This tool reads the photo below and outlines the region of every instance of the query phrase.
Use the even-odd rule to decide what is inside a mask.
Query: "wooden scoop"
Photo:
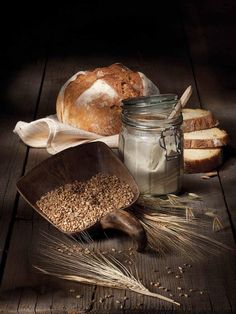
[[[134,195],[133,201],[128,207],[132,206],[137,200],[139,196],[139,190],[135,181],[128,170],[107,145],[101,142],[94,142],[67,149],[57,154],[52,156],[45,160],[30,171],[17,182],[17,189],[22,196],[39,214],[61,231],[69,235],[76,236],[75,232],[65,232],[52,223],[36,204],[39,199],[48,192],[68,183],[76,180],[81,181],[86,181],[99,172],[117,176],[122,181],[129,185]],[[122,208],[117,210],[110,212],[94,225],[99,226],[104,229],[117,229],[126,233],[137,243],[137,250],[142,251],[146,245],[146,235],[144,230],[138,219],[130,213],[124,210],[127,208]]]

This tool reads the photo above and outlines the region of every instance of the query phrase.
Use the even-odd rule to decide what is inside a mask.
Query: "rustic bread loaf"
[[[225,131],[218,128],[213,128],[209,129],[197,131],[186,133],[184,133],[184,148],[209,148],[220,147],[226,145],[228,141],[228,136],[226,132]]]
[[[221,148],[215,148],[211,149],[184,149],[184,165],[185,171],[190,173],[207,172],[211,171],[215,169],[221,165],[222,161],[222,152]]]
[[[182,110],[183,118],[183,131],[186,132],[190,132],[200,130],[202,130],[215,127],[218,123],[218,122],[210,111],[201,109],[193,109],[185,108]]]
[[[108,67],[98,68],[92,71],[83,71],[76,73],[73,77],[69,79],[61,89],[58,96],[56,106],[58,119],[62,122],[84,130],[106,136],[119,133],[121,125],[120,112],[121,114],[121,100],[126,98],[144,96],[154,94],[159,94],[159,90],[145,75],[140,72],[135,72],[120,64],[114,64]]]

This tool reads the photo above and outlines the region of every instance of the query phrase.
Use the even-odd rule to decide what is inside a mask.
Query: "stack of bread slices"
[[[185,108],[182,110],[183,116],[184,146],[184,155],[185,171],[190,173],[203,172],[208,172],[213,170],[220,166],[222,162],[222,147],[227,144],[228,140],[228,136],[226,132],[216,127],[218,124],[218,122],[210,111],[201,109],[191,109]]]

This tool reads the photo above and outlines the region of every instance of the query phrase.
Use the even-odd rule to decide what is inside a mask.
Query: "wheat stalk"
[[[135,278],[129,270],[119,261],[111,255],[107,257],[103,255],[100,251],[86,248],[85,244],[81,241],[77,241],[73,238],[49,236],[44,234],[38,247],[38,251],[35,257],[34,267],[45,274],[52,275],[59,278],[87,284],[91,284],[118,289],[127,289],[143,295],[154,297],[177,305],[181,305],[177,302],[159,294],[150,292],[140,281],[141,280]]]
[[[189,200],[187,201],[173,194],[167,194],[165,199],[157,197],[152,197],[140,196],[138,200],[138,203],[140,206],[147,207],[154,210],[163,211],[163,209],[171,210],[171,213],[174,214],[178,215],[182,215],[182,213],[178,210],[184,210],[186,218],[186,220],[193,220],[195,217],[193,210],[193,207],[190,206]],[[191,193],[187,194],[188,199],[194,200],[198,200],[200,199],[198,195]]]
[[[140,221],[146,231],[149,247],[163,255],[169,252],[181,253],[192,260],[198,260],[210,254],[216,254],[223,250],[228,250],[229,247],[209,237],[199,233],[199,227],[205,227],[205,223],[197,219],[187,219],[183,217],[175,215],[169,209],[168,214],[160,209],[158,211],[155,209],[145,207],[135,206],[133,210],[134,213]]]
[[[177,215],[182,215],[181,209],[185,211],[185,215],[187,220],[193,220],[195,217],[194,213],[194,209],[192,206],[192,202],[197,202],[202,201],[201,197],[194,193],[187,193],[183,198],[173,194],[167,194],[165,199],[158,197],[154,197],[140,196],[138,203],[139,205],[150,208],[156,210],[161,211],[164,209],[170,210]],[[212,226],[212,231],[219,231],[225,229],[219,217],[217,216],[215,211],[211,211],[207,208],[205,208],[205,216],[213,217]],[[203,225],[202,220],[200,225]]]

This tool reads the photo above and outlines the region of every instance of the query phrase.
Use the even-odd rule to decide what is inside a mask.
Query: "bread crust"
[[[185,172],[190,173],[199,173],[208,172],[213,170],[217,168],[222,164],[223,158],[222,149],[216,149],[216,150],[215,154],[209,157],[210,158],[198,159],[196,158],[195,160],[189,159],[185,157],[184,158],[184,168]]]
[[[149,80],[143,75],[141,76],[139,72],[132,71],[121,64],[114,64],[108,67],[98,68],[92,71],[79,72],[66,82],[59,92],[56,105],[57,115],[59,121],[90,132],[106,136],[119,133],[121,126],[121,120],[120,116],[121,110],[121,101],[126,98],[142,96],[150,91],[159,93],[158,88]]]
[[[218,120],[215,119],[213,115],[210,111],[204,111],[208,113],[207,114],[203,116],[191,118],[189,119],[184,119],[183,124],[183,132],[185,132],[185,133],[194,131],[207,129],[212,128],[218,125],[219,124]]]

